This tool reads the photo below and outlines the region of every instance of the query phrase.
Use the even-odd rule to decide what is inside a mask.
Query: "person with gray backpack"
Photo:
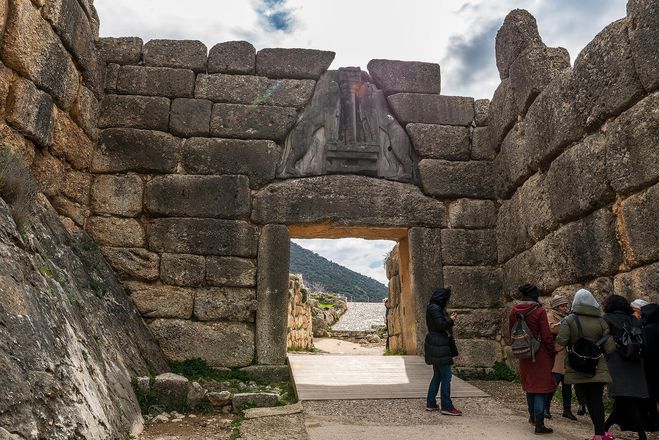
[[[539,291],[535,285],[525,284],[518,289],[522,296],[521,300],[514,304],[509,315],[509,324],[512,354],[518,361],[519,373],[523,389],[526,393],[529,416],[529,422],[535,426],[534,434],[548,434],[554,431],[544,425],[547,394],[555,392],[556,383],[552,374],[555,353],[553,336],[550,330],[546,311],[538,301]]]

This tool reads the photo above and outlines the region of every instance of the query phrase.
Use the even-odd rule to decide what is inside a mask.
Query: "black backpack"
[[[618,353],[624,358],[633,359],[640,359],[643,354],[643,348],[644,342],[641,328],[636,326],[631,325],[627,322],[625,322],[621,333],[619,337],[615,339]]]
[[[534,363],[535,361],[535,354],[538,350],[540,346],[540,341],[531,332],[525,321],[526,317],[540,306],[538,305],[534,305],[525,313],[519,313],[511,332],[511,346],[512,356],[517,359],[531,358]]]
[[[597,366],[604,353],[600,347],[609,337],[609,335],[602,336],[597,342],[593,342],[584,337],[582,327],[578,315],[574,314],[574,318],[578,331],[578,339],[567,347],[567,359],[571,368],[578,372],[592,377],[596,374]]]

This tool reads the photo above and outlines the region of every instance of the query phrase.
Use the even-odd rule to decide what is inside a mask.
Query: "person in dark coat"
[[[534,337],[540,341],[540,347],[535,355],[535,359],[519,359],[519,372],[523,389],[526,393],[528,409],[530,417],[529,422],[535,424],[535,434],[547,434],[554,431],[544,425],[547,395],[554,392],[556,388],[556,383],[552,374],[555,356],[553,335],[550,330],[546,311],[538,301],[539,293],[537,286],[526,284],[518,288],[523,298],[513,306],[509,315],[509,328],[511,332],[519,314],[526,314],[525,322]]]
[[[617,349],[610,353],[607,360],[612,382],[608,387],[608,393],[614,400],[613,410],[605,422],[605,431],[615,424],[625,431],[632,431],[637,432],[640,440],[646,440],[643,416],[644,400],[649,397],[642,358],[635,359],[622,357],[618,349],[622,345],[621,338],[624,328],[637,327],[640,331],[641,323],[633,314],[629,301],[624,297],[617,295],[611,295],[605,300],[604,311],[604,319],[609,326],[611,335],[616,343]]]
[[[452,332],[456,317],[455,312],[449,316],[446,307],[451,295],[451,289],[439,288],[433,294],[427,307],[426,314],[426,322],[428,330],[424,343],[425,363],[433,365],[433,376],[428,389],[426,411],[433,411],[440,410],[436,398],[441,385],[440,399],[441,405],[441,413],[445,415],[459,416],[463,413],[455,408],[450,397],[450,387],[452,372],[453,357],[457,356],[457,350],[453,339]]]
[[[641,322],[643,326],[644,342],[644,362],[646,377],[646,381],[650,398],[647,411],[648,431],[659,431],[659,415],[657,409],[657,405],[659,405],[659,374],[656,373],[659,371],[659,305],[652,303],[641,307]]]

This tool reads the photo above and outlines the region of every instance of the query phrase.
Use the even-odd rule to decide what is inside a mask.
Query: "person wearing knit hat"
[[[572,389],[572,385],[564,383],[566,349],[561,346],[557,346],[557,352],[552,371],[553,376],[557,384],[561,384],[563,407],[563,412],[562,416],[573,421],[577,420],[571,409]],[[555,295],[550,300],[551,310],[548,311],[548,318],[549,326],[555,340],[556,336],[560,329],[561,322],[569,311],[569,301],[565,296],[559,295]],[[551,414],[550,410],[553,393],[547,394],[547,402],[545,412],[545,418],[551,418]]]
[[[641,318],[641,308],[649,304],[648,302],[642,299],[636,299],[630,303],[633,313],[633,314],[639,321]]]

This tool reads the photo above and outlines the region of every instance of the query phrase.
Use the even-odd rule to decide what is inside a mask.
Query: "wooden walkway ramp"
[[[294,383],[299,400],[341,400],[364,399],[408,399],[425,398],[432,373],[432,367],[425,364],[424,360],[417,356],[322,355],[299,355],[289,354],[288,358]],[[451,393],[452,397],[488,397],[486,393],[454,376],[452,380]]]

